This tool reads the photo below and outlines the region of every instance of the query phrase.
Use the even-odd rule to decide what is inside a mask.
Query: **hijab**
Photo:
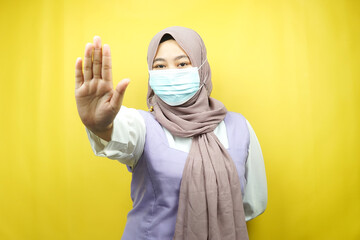
[[[192,65],[198,67],[203,64],[199,70],[200,86],[203,85],[191,99],[179,106],[169,106],[155,95],[149,84],[147,96],[147,104],[158,122],[172,134],[179,137],[192,138],[192,144],[184,167],[179,194],[179,203],[175,229],[174,240],[184,239],[189,240],[215,239],[228,240],[243,240],[248,238],[242,199],[240,182],[235,164],[227,151],[213,132],[220,122],[225,118],[227,110],[221,102],[210,97],[212,87],[210,66],[207,60],[207,53],[204,43],[199,34],[188,28],[175,26],[166,28],[155,35],[149,45],[147,58],[149,70],[152,70],[153,61],[162,37],[166,34],[170,34],[189,57]]]

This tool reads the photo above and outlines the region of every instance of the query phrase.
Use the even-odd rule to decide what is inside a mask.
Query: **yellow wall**
[[[195,29],[203,38],[208,50],[208,58],[212,68],[214,87],[213,96],[225,103],[229,110],[241,112],[252,124],[261,143],[267,171],[269,198],[267,212],[248,223],[251,240],[336,239],[360,239],[360,149],[360,110],[360,2],[355,0],[304,0],[170,1],[147,1],[141,0],[115,1],[74,0],[56,1],[0,1],[1,76],[0,101],[1,106],[0,217],[0,240],[120,239],[131,203],[129,194],[131,174],[118,162],[93,156],[85,131],[77,114],[74,96],[74,66],[76,57],[83,55],[84,45],[97,35],[112,47],[114,84],[126,77],[133,79],[125,96],[125,106],[145,109],[147,75],[146,54],[149,41],[156,32],[171,25],[180,25]]]

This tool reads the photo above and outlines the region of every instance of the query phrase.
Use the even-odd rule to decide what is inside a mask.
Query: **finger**
[[[79,88],[83,83],[84,79],[84,77],[82,71],[82,60],[80,56],[79,58],[77,58],[75,65],[75,89]]]
[[[102,65],[102,76],[103,80],[108,81],[112,81],[112,67],[111,54],[109,45],[105,44],[104,44],[103,48]]]
[[[85,81],[89,81],[91,80],[93,76],[92,69],[92,52],[94,47],[92,43],[88,43],[85,48],[84,65],[84,79]]]
[[[123,99],[125,91],[128,85],[129,85],[130,79],[123,79],[123,80],[119,82],[115,89],[114,94],[112,97],[110,101],[111,106],[118,111],[120,109]]]
[[[95,36],[94,39],[94,47],[93,65],[93,77],[96,78],[101,78],[101,70],[102,60],[101,43],[101,39],[99,36]]]

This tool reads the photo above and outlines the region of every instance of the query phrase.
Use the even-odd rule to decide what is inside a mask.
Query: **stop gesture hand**
[[[75,96],[79,115],[83,123],[87,128],[100,137],[110,142],[114,119],[120,109],[124,95],[124,93],[129,83],[129,79],[124,79],[118,83],[115,89],[113,89],[112,72],[112,66],[110,48],[108,45],[104,44],[103,49],[101,46],[101,41],[100,37],[96,36],[94,38],[94,43],[88,43],[85,48],[84,65],[84,69],[82,69],[82,58],[77,58],[75,66]]]

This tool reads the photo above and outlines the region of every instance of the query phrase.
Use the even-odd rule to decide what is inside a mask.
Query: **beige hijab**
[[[160,40],[166,34],[170,34],[188,55],[193,66],[199,66],[204,63],[199,72],[201,84],[205,85],[187,102],[179,106],[169,106],[158,97],[154,93],[150,86],[148,87],[147,102],[149,108],[153,108],[153,113],[157,121],[175,136],[184,137],[192,137],[192,145],[185,164],[180,188],[179,203],[174,239],[195,240],[243,240],[248,238],[242,199],[240,182],[235,165],[229,154],[213,132],[216,127],[225,117],[227,110],[223,104],[209,96],[212,90],[211,73],[209,64],[206,60],[207,55],[205,46],[200,36],[194,31],[190,29],[176,26],[164,29],[154,36],[149,45],[147,58],[149,70],[151,70]]]

